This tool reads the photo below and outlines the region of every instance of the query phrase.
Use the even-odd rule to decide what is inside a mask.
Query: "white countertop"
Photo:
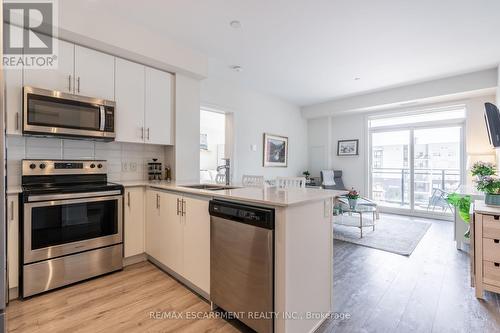
[[[233,200],[279,207],[283,207],[302,204],[309,202],[317,201],[339,196],[347,193],[347,191],[326,190],[314,188],[284,189],[279,189],[267,186],[263,188],[245,187],[241,187],[241,185],[231,185],[239,188],[233,189],[212,191],[200,189],[196,189],[183,187],[183,185],[188,185],[201,184],[197,181],[187,182],[145,181],[138,180],[136,181],[126,181],[114,182],[127,187],[147,186],[151,188],[167,190],[222,199]],[[21,186],[11,186],[7,188],[7,194],[16,194],[22,191]]]
[[[6,190],[6,194],[8,195],[21,193],[22,191],[22,187],[20,186],[8,186]]]
[[[475,202],[474,200],[474,211],[475,213],[491,215],[500,215],[500,206],[492,206],[486,205],[484,201],[480,200],[476,200]]]
[[[190,185],[199,184],[199,182],[146,182],[146,185],[152,188],[168,190],[223,199],[247,202],[272,206],[283,207],[302,204],[304,203],[322,200],[339,196],[348,192],[346,191],[339,191],[318,189],[314,188],[280,189],[273,187],[256,188],[252,187],[240,187],[233,189],[212,191],[182,187],[185,185]]]

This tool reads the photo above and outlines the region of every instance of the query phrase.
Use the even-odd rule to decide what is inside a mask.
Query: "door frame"
[[[445,213],[421,211],[415,210],[414,203],[414,130],[448,127],[460,127],[460,180],[461,184],[465,184],[466,178],[466,153],[465,134],[466,118],[459,119],[425,122],[414,124],[393,125],[374,128],[370,128],[368,124],[370,119],[367,119],[368,139],[367,159],[368,183],[368,196],[372,200],[372,188],[373,182],[372,171],[372,156],[373,152],[372,139],[373,133],[402,131],[406,130],[409,131],[409,162],[410,178],[409,182],[410,192],[410,209],[379,206],[381,212],[421,217],[440,219],[452,221],[455,218]]]
[[[203,103],[200,106],[200,112],[203,111],[217,113],[225,115],[225,145],[224,152],[225,158],[229,158],[231,163],[231,167],[230,172],[231,173],[230,177],[234,180],[235,176],[235,145],[235,113],[233,110],[215,105]]]

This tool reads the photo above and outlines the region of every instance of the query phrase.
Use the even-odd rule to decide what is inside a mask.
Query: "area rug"
[[[377,249],[402,255],[408,256],[412,253],[431,225],[431,223],[426,222],[414,221],[406,219],[399,219],[394,216],[381,215],[380,219],[376,221],[375,231],[370,227],[363,227],[363,238],[360,238],[360,229],[353,227],[334,224],[334,230],[333,235],[335,239]],[[356,216],[343,215],[334,217],[334,221],[342,222],[344,224],[352,224],[359,223],[359,218]],[[364,218],[368,224],[373,221]]]

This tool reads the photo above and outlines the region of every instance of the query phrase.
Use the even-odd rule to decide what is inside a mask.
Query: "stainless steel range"
[[[107,182],[107,161],[59,160],[22,160],[22,182],[23,190],[21,196],[22,203],[20,210],[21,247],[22,259],[20,279],[21,293],[23,298],[103,274],[122,269],[123,235],[123,186]]]

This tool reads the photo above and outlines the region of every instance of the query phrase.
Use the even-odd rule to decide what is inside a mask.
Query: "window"
[[[385,116],[375,117],[369,121],[369,128],[376,128],[400,125],[416,124],[420,123],[429,122],[444,121],[465,119],[466,114],[464,107],[457,107],[455,108],[437,109],[418,112],[419,113],[393,116]]]

